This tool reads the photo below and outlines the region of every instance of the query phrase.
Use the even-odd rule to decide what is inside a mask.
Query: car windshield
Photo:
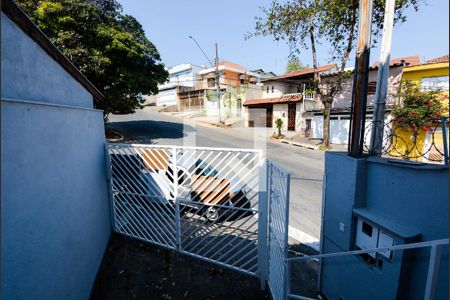
[[[197,160],[196,165],[196,169],[195,174],[197,175],[201,175],[214,177],[218,175],[218,172],[214,169],[209,166],[208,165],[207,163],[201,160]]]

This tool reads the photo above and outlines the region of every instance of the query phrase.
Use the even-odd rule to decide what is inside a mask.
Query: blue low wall
[[[49,104],[34,104],[17,101],[2,101],[1,120],[1,142],[2,146],[1,167],[1,227],[2,299],[89,299],[91,289],[111,232],[104,152],[104,132],[102,112],[90,109],[71,108],[56,106]]]
[[[408,165],[381,158],[372,158],[358,159],[350,157],[343,153],[327,152],[325,159],[326,182],[324,207],[322,249],[323,253],[347,251],[355,249],[356,221],[359,217],[394,237],[395,244],[448,238],[448,218],[449,180],[448,167],[441,165]],[[369,266],[360,256],[323,260],[321,270],[321,290],[330,299],[400,299],[423,299],[428,266],[429,249],[407,252],[396,252],[391,260],[385,259],[382,268]],[[443,252],[437,287],[437,299],[448,299],[448,246]]]

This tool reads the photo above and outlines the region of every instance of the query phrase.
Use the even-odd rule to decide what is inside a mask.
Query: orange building
[[[251,71],[239,65],[226,61],[221,61],[218,65],[219,74],[220,96],[220,102],[216,89],[216,66],[200,71],[196,79],[196,90],[204,90],[205,106],[207,116],[217,116],[219,112],[219,102],[222,118],[237,117],[242,116],[243,104],[247,99],[252,99],[260,97],[262,90],[260,83],[261,75]]]

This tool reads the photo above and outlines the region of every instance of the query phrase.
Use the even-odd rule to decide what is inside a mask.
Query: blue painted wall
[[[48,103],[55,103],[76,106],[93,108],[92,95],[76,80],[72,77],[37,44],[18,27],[7,16],[2,13],[1,16],[1,82],[1,94],[2,98],[7,98],[38,101]]]
[[[1,245],[2,299],[88,299],[98,269],[111,232],[104,152],[105,137],[102,111],[92,109],[92,97],[84,88],[49,57],[13,23],[2,14],[1,49],[2,95],[1,110]]]
[[[325,192],[322,250],[325,253],[353,250],[355,240],[356,216],[354,209],[365,211],[367,220],[393,236],[396,244],[407,242],[420,241],[448,238],[448,167],[434,165],[412,166],[391,163],[379,158],[356,159],[341,153],[327,152],[325,160],[326,185]],[[331,299],[391,299],[423,299],[430,250],[421,250],[404,254],[398,251],[394,253],[392,261],[383,260],[383,268],[371,267],[359,256],[352,256],[344,258],[333,258],[323,261],[321,272],[321,291]],[[438,285],[438,299],[448,299],[448,247],[443,253]],[[344,231],[340,230],[340,223],[344,224]],[[416,237],[410,241],[404,236]]]

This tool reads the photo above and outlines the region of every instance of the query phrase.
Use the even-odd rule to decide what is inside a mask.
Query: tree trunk
[[[330,119],[331,109],[332,105],[328,101],[324,103],[323,118],[323,147],[325,148],[329,148],[330,146]]]
[[[310,19],[309,33],[310,37],[311,47],[313,62],[314,80],[316,81],[320,81],[320,77],[318,71],[317,54],[315,41],[314,30],[315,29],[314,24],[314,15],[312,15]]]

